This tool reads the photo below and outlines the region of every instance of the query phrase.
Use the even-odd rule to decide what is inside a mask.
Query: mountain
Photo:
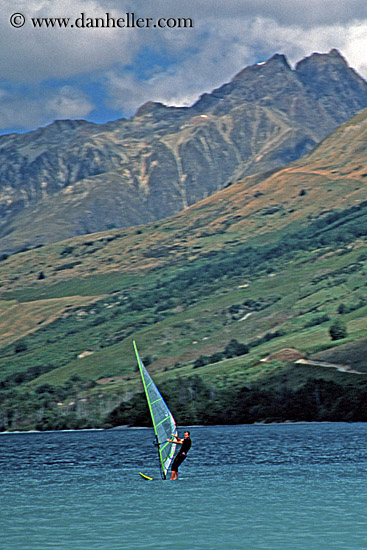
[[[346,62],[335,49],[327,54],[314,54],[299,62],[293,70],[284,56],[277,54],[266,62],[245,68],[228,83],[208,94],[204,94],[191,108],[177,108],[151,102],[142,106],[131,120],[119,120],[102,125],[79,121],[58,121],[47,127],[22,135],[13,134],[0,137],[0,252],[7,254],[83,234],[137,225],[171,216],[208,197],[242,177],[277,168],[304,155],[339,125],[367,106],[367,84]]]
[[[367,321],[366,279],[367,267],[366,239],[367,233],[366,168],[367,110],[363,110],[324,139],[312,152],[283,167],[264,173],[247,176],[170,218],[144,225],[82,236],[3,258],[0,265],[0,429],[53,429],[146,424],[148,416],[132,346],[133,339],[180,424],[300,420],[366,420],[365,401],[367,393],[366,364]],[[333,341],[331,327],[339,326],[338,338]]]

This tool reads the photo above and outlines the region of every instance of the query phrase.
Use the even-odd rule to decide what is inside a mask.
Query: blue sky
[[[276,53],[284,53],[292,64],[314,52],[327,52],[336,47],[356,71],[367,79],[367,2],[359,0],[211,0],[3,0],[0,21],[1,54],[0,59],[0,133],[29,131],[48,124],[57,119],[85,119],[99,123],[133,115],[145,101],[160,101],[168,105],[191,105],[202,93],[210,91],[228,81],[244,67],[267,59]],[[127,13],[135,13],[135,18],[150,19],[149,28],[78,28],[82,12],[86,23],[99,18],[106,20],[107,13],[116,20],[127,21]],[[34,28],[31,18],[69,18],[69,28]],[[179,18],[191,19],[194,27],[158,28],[157,22],[161,18],[170,21],[171,26]],[[25,23],[17,29],[10,22],[13,14],[23,14]],[[22,20],[17,16],[13,21],[18,26]]]

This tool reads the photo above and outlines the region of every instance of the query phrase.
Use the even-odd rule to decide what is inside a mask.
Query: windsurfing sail
[[[174,456],[176,448],[176,444],[168,442],[167,439],[172,439],[172,434],[177,435],[177,429],[175,421],[169,409],[147,370],[140,357],[137,349],[135,341],[133,343],[140,372],[146,396],[156,438],[156,443],[157,447],[162,478],[165,480]]]

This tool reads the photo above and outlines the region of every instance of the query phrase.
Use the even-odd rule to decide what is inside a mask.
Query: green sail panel
[[[173,460],[176,448],[176,444],[168,442],[166,438],[172,438],[172,434],[177,434],[177,429],[175,421],[170,411],[163,398],[143,363],[138,353],[135,341],[133,343],[142,380],[150,412],[154,429],[158,451],[161,470],[162,478],[166,479],[167,473]]]

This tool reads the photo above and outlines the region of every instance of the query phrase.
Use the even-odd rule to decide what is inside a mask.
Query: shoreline
[[[183,429],[187,427],[191,429],[200,428],[226,427],[257,426],[290,426],[294,425],[337,424],[364,424],[367,422],[361,420],[353,421],[341,420],[335,421],[331,421],[294,421],[272,422],[256,422],[249,424],[218,424],[204,425],[200,424],[196,425],[178,426],[179,429]],[[92,428],[82,429],[60,430],[24,430],[4,431],[0,432],[0,436],[4,435],[35,434],[60,433],[70,433],[93,432],[104,432],[130,430],[152,430],[154,427],[140,426],[135,426],[123,425],[111,428]]]

